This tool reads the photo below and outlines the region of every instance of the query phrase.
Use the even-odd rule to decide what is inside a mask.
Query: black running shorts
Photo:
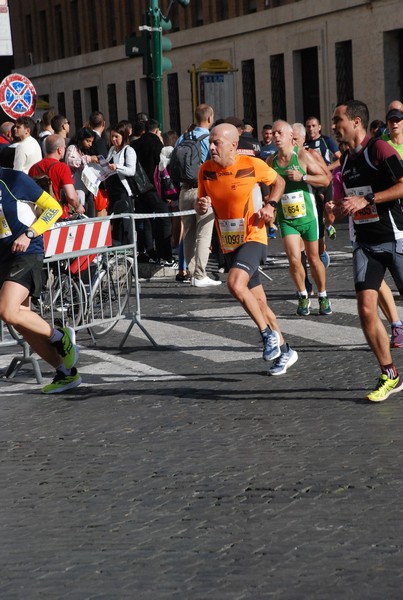
[[[395,242],[390,242],[377,245],[360,245],[354,250],[353,257],[354,279],[355,287],[356,291],[362,291],[368,289],[379,290],[387,268],[392,276],[400,295],[403,295],[403,263],[402,240]]]
[[[5,281],[10,281],[15,282],[27,288],[31,297],[39,298],[41,291],[42,282],[41,278],[41,274],[43,263],[43,256],[36,254],[19,254],[0,264],[0,288]]]
[[[267,255],[267,245],[257,242],[252,241],[245,243],[234,251],[223,255],[228,269],[237,268],[244,270],[249,274],[250,280],[249,278],[248,288],[251,289],[261,284],[259,270],[259,266],[265,263]]]

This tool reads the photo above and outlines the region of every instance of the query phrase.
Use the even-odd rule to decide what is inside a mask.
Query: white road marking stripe
[[[292,319],[278,318],[279,327],[284,334],[296,336],[318,342],[327,345],[340,347],[344,349],[359,346],[366,345],[366,341],[364,336],[360,327],[355,327],[331,324],[326,316],[321,317],[320,321],[315,320],[310,317],[298,318],[294,314]],[[241,307],[235,306],[231,310],[231,316],[242,320],[242,325],[255,328],[257,327],[250,318],[246,315]],[[225,308],[214,311],[207,310],[201,311],[197,311],[192,314],[202,317],[209,318],[213,317],[217,318],[220,316],[225,319],[228,315],[229,309]],[[314,306],[314,313],[318,309]],[[337,301],[333,306],[337,305]]]
[[[137,361],[131,361],[127,359],[94,349],[86,349],[80,346],[80,357],[90,356],[97,360],[93,364],[85,365],[79,365],[79,371],[83,378],[80,388],[97,385],[115,384],[120,381],[124,382],[131,381],[164,381],[177,380],[186,378],[167,371],[155,368]],[[45,376],[43,384],[37,384],[34,378],[33,370],[28,366],[23,376],[19,372],[14,379],[0,379],[0,388],[2,397],[23,393],[41,393],[41,388],[49,382],[51,377]],[[14,355],[0,355],[0,369],[7,369]],[[46,366],[46,372],[51,368]],[[22,377],[27,380],[21,382]]]
[[[214,362],[227,362],[239,360],[241,356],[240,350],[234,352],[234,346],[242,351],[242,360],[255,359],[260,353],[260,340],[257,333],[256,338],[256,345],[247,344],[243,342],[225,339],[219,335],[201,332],[184,327],[150,319],[143,319],[142,324],[159,345],[168,345],[188,354],[205,358]],[[357,318],[357,327],[341,325],[335,325],[329,322],[328,317],[324,316],[319,321],[311,317],[299,318],[294,314],[289,320],[283,316],[278,319],[281,330],[287,335],[292,335],[330,346],[346,349],[353,347],[366,346],[366,341],[361,329]],[[256,328],[252,320],[248,317],[240,306],[235,305],[223,308],[199,310],[190,312],[192,316],[218,321],[222,320],[247,327]],[[334,311],[349,314],[356,314],[356,300],[333,300]],[[132,337],[143,338],[142,332],[134,326],[131,332]],[[118,329],[123,332],[128,328],[126,322],[119,322]],[[318,314],[317,299],[314,298],[312,312]],[[296,305],[296,300],[289,303]],[[219,331],[219,324],[214,330]]]

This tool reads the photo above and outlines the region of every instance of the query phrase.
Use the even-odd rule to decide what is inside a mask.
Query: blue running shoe
[[[269,375],[274,376],[285,374],[288,368],[292,366],[298,359],[298,353],[288,346],[288,351],[280,355],[273,363],[268,372]]]
[[[324,265],[326,269],[329,267],[330,263],[330,257],[328,253],[329,252],[324,251],[324,252],[320,254],[320,259]]]
[[[270,361],[275,359],[280,356],[281,352],[280,347],[280,337],[277,331],[273,330],[267,335],[262,335],[263,343],[264,347],[263,348],[263,360]]]

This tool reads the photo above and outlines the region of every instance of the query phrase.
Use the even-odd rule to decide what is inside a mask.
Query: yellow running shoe
[[[70,375],[66,375],[60,371],[56,371],[53,381],[42,388],[42,393],[47,394],[54,394],[61,393],[74,388],[78,387],[82,381],[81,377],[76,368],[72,367]]]
[[[78,360],[79,356],[79,349],[76,343],[76,338],[74,329],[70,327],[59,328],[59,331],[64,335],[60,340],[52,344],[63,359],[63,364],[66,369],[70,369],[75,366]]]
[[[396,379],[389,379],[386,374],[381,374],[379,377],[376,389],[374,391],[367,394],[366,399],[367,399],[373,402],[380,402],[386,400],[392,393],[396,393],[403,389],[403,381],[400,381],[399,375]]]

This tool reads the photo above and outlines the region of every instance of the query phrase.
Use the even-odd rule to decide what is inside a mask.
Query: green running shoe
[[[401,383],[399,376],[394,379],[389,379],[386,374],[381,374],[379,377],[376,389],[374,391],[367,394],[366,399],[367,399],[373,402],[380,402],[387,399],[389,395],[399,392],[403,389],[403,380]]]
[[[297,315],[304,316],[306,316],[310,314],[310,307],[311,303],[309,298],[304,296],[299,296],[298,299]]]
[[[75,343],[76,339],[75,332],[71,327],[59,328],[59,331],[63,333],[63,337],[58,341],[52,344],[63,359],[63,364],[65,368],[69,370],[77,363],[79,356],[79,351],[78,347]]]
[[[330,301],[328,297],[324,296],[325,297],[319,297],[319,314],[322,315],[328,315],[332,314],[332,310]]]
[[[66,375],[60,371],[56,371],[56,374],[52,382],[42,388],[42,393],[47,394],[54,394],[61,393],[79,386],[82,381],[81,377],[76,368],[72,368],[70,375]]]

